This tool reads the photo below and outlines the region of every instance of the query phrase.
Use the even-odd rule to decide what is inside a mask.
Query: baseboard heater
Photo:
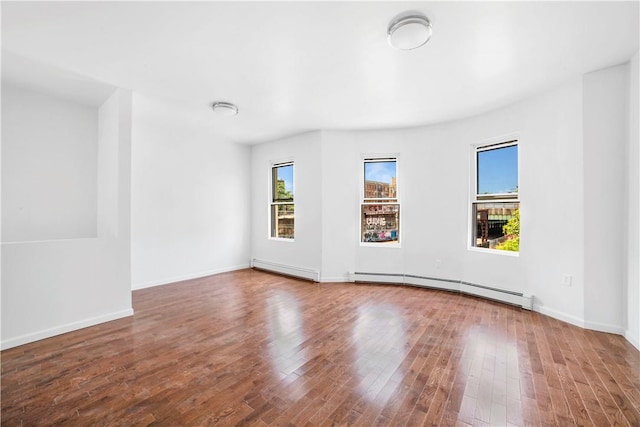
[[[429,277],[407,274],[395,274],[355,272],[350,274],[350,281],[358,283],[385,283],[404,284],[413,286],[431,288],[463,293],[518,306],[528,310],[532,310],[534,296],[517,292],[500,289],[459,280],[448,279]]]
[[[253,259],[251,265],[252,268],[273,272],[309,280],[316,282],[320,282],[320,275],[319,271],[276,263],[255,259]]]

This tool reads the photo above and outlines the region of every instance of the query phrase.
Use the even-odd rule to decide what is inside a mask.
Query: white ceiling
[[[177,114],[210,127],[221,137],[244,143],[258,143],[314,129],[367,129],[417,126],[461,118],[502,106],[586,72],[625,62],[639,48],[639,1],[623,2],[295,2],[2,2],[3,80],[47,80],[33,70],[35,65],[110,85],[131,89],[174,106]],[[425,13],[433,23],[433,37],[427,45],[412,51],[396,51],[387,44],[386,31],[389,21],[398,13],[411,9]],[[241,113],[234,117],[215,117],[208,105],[219,100],[236,103]]]

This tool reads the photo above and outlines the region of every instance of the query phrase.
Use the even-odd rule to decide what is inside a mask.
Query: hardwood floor
[[[134,316],[3,351],[1,395],[2,425],[256,425],[331,425],[392,426],[445,425],[640,425],[640,353],[620,336],[584,330],[533,312],[454,293],[389,285],[317,284],[251,270],[245,270],[133,292]]]

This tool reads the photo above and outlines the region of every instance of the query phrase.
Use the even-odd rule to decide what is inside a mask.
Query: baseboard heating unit
[[[355,272],[350,274],[350,281],[358,283],[385,283],[404,284],[412,286],[431,288],[458,292],[514,305],[519,306],[528,310],[532,310],[533,304],[533,296],[527,294],[506,290],[491,287],[458,280],[429,277],[407,274],[394,274]]]
[[[320,272],[315,270],[281,264],[255,259],[253,259],[251,265],[252,268],[273,272],[309,280],[316,282],[320,282]]]

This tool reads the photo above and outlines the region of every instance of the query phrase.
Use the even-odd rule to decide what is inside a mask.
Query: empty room
[[[1,1],[1,426],[65,425],[272,426],[354,425],[359,426],[568,426],[640,425],[640,1],[505,1],[363,2]]]

